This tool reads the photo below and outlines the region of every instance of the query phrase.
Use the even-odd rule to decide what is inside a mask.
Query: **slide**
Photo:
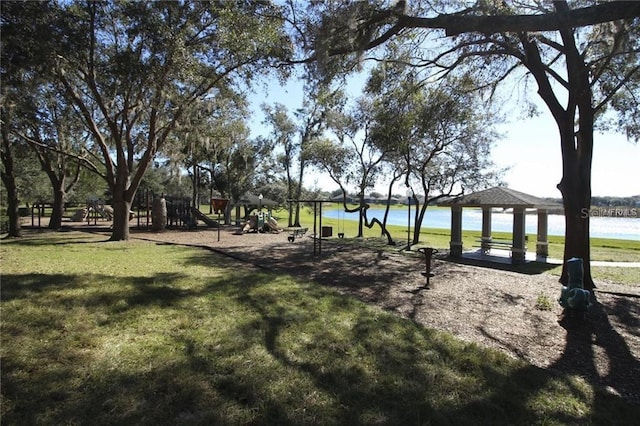
[[[197,209],[193,207],[192,206],[192,211],[194,215],[197,219],[203,222],[209,227],[218,227],[218,222],[215,220],[213,220],[208,217]]]

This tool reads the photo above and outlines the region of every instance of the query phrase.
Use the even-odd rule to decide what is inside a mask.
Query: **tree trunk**
[[[8,237],[21,237],[22,233],[19,214],[18,210],[19,206],[19,201],[17,191],[17,187],[15,183],[15,177],[13,174],[13,165],[9,168],[7,168],[7,164],[4,159],[5,155],[3,155],[3,162],[5,166],[5,170],[2,174],[2,180],[7,191],[7,213],[9,222]]]
[[[591,204],[591,172],[593,132],[586,130],[578,133],[578,143],[576,144],[573,132],[562,132],[561,138],[563,149],[563,177],[557,188],[562,192],[565,220],[565,235],[564,262],[560,282],[564,284],[568,284],[568,277],[567,260],[573,257],[583,258],[584,278],[584,288],[591,291],[595,286],[590,271],[590,249],[589,212]],[[582,118],[587,113],[581,112],[581,120],[588,120],[588,117]]]
[[[564,284],[568,284],[568,277],[567,260],[575,257],[583,259],[584,277],[584,288],[592,291],[595,287],[590,272],[589,210],[586,196],[585,195],[588,191],[585,184],[572,177],[563,176],[562,180],[558,186],[563,195],[563,201],[566,227],[565,234],[564,260],[560,282]]]
[[[199,169],[196,163],[193,167],[192,191],[192,207],[196,209],[199,209],[199,191],[198,187],[200,179],[199,176]]]
[[[419,201],[417,197],[414,197],[415,206],[414,221],[413,244],[417,244],[419,243],[421,227],[425,217],[428,206],[427,199],[428,201],[428,194],[425,189],[425,202],[421,207]]]
[[[294,223],[293,226],[297,227],[301,227],[300,220],[300,203],[299,201],[301,197],[302,191],[302,182],[303,174],[301,171],[299,178],[300,178],[297,185],[296,190],[295,196],[296,200]],[[302,170],[302,165],[301,168]]]
[[[49,222],[48,229],[52,229],[54,230],[59,229],[62,225],[62,220],[64,213],[65,192],[59,188],[54,191],[54,197],[51,216]]]
[[[18,210],[19,206],[17,187],[15,180],[15,174],[12,147],[9,138],[7,126],[3,124],[2,129],[2,146],[0,150],[0,158],[4,167],[0,175],[7,191],[7,213],[9,220],[8,236],[13,237],[21,237],[22,233],[21,230],[20,219]],[[4,109],[2,109],[2,115],[4,120]]]
[[[359,217],[358,230],[358,234],[356,238],[364,238],[364,218],[366,214],[366,210],[368,209],[368,205],[366,205],[364,197],[364,192],[365,191],[361,190],[359,196]]]
[[[589,70],[582,56],[576,48],[573,32],[566,28],[560,31],[564,42],[567,67],[569,99],[565,108],[561,106],[546,75],[546,68],[542,63],[537,45],[527,38],[522,38],[526,54],[525,65],[535,78],[538,84],[538,93],[548,107],[559,129],[561,146],[563,174],[561,181],[557,186],[562,194],[565,218],[565,243],[563,269],[559,282],[566,284],[568,280],[567,260],[573,257],[583,258],[584,276],[584,288],[588,290],[595,288],[590,271],[589,209],[591,202],[591,170],[593,151],[593,137],[594,111],[592,105],[592,94],[589,82]],[[567,9],[566,2],[554,2],[557,8]]]
[[[113,227],[112,234],[110,238],[111,241],[121,241],[129,239],[129,232],[130,210],[132,203],[131,201],[125,200],[121,196],[119,197],[114,196],[114,204],[113,206],[114,210]]]

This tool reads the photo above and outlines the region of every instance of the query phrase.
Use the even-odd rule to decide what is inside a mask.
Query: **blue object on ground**
[[[574,257],[567,261],[568,275],[568,285],[562,287],[559,300],[560,305],[566,309],[570,309],[583,312],[587,310],[591,305],[590,298],[590,292],[584,289],[583,280],[584,276],[583,263],[583,259]]]

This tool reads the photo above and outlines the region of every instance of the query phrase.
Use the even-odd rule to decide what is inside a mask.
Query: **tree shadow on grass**
[[[239,298],[260,315],[261,320],[252,326],[264,330],[264,348],[279,362],[310,377],[317,388],[334,396],[339,409],[334,418],[341,424],[364,424],[375,423],[398,424],[517,424],[540,420],[563,423],[580,423],[588,419],[605,419],[613,414],[610,410],[613,405],[628,413],[629,409],[622,401],[616,405],[616,397],[597,394],[609,400],[604,412],[586,413],[577,410],[574,415],[562,408],[540,413],[535,401],[560,383],[579,400],[588,404],[588,399],[579,388],[573,389],[571,378],[563,376],[558,378],[541,369],[521,362],[522,367],[514,369],[506,356],[452,340],[443,335],[389,315],[373,313],[364,309],[353,300],[327,293],[321,289],[307,289],[305,295],[289,301],[286,296],[275,298],[245,294]],[[331,299],[322,312],[305,312],[300,297]],[[301,349],[291,336],[295,327],[303,327],[307,339]],[[351,326],[339,332],[341,320],[331,325],[329,317],[339,317],[349,315]],[[315,321],[323,317],[324,327],[314,327]],[[539,402],[545,409],[554,404]],[[464,396],[450,398],[448,394]]]
[[[9,294],[12,300],[32,298],[59,305],[55,318],[43,322],[41,351],[49,351],[41,358],[53,368],[22,364],[18,358],[3,356],[3,392],[14,406],[6,423],[36,424],[45,413],[56,423],[86,423],[89,418],[97,423],[144,424],[180,424],[248,423],[261,424],[506,424],[539,422],[576,423],[616,418],[610,407],[616,407],[628,418],[629,409],[612,395],[596,392],[595,415],[569,415],[565,409],[540,414],[533,400],[560,382],[582,401],[589,401],[567,375],[558,378],[524,363],[514,370],[506,356],[463,343],[375,309],[367,309],[353,298],[341,296],[326,288],[284,280],[279,284],[280,275],[243,270],[235,264],[196,254],[191,261],[224,268],[226,273],[211,278],[205,287],[195,290],[171,288],[171,282],[183,277],[179,274],[157,274],[151,277],[134,277],[135,286],[119,293],[78,294],[60,299],[58,292],[64,286],[82,287],[82,278],[63,275],[26,277],[21,288],[21,276],[10,277]],[[226,303],[235,319],[229,331],[197,329],[207,337],[196,337],[189,326],[167,329],[166,341],[176,355],[165,361],[145,357],[140,365],[121,365],[118,359],[113,360],[117,368],[96,363],[89,348],[96,344],[89,335],[83,346],[70,347],[63,337],[67,331],[60,327],[71,308],[108,308],[110,322],[130,320],[124,314],[141,307],[171,307],[169,313],[190,297],[205,297],[213,316]],[[354,266],[354,260],[344,256],[343,273]],[[109,309],[121,299],[126,302],[122,311]],[[180,315],[195,314],[182,304]],[[220,343],[210,342],[224,333],[226,340]],[[567,345],[580,348],[580,338]],[[313,386],[297,386],[308,379]],[[389,260],[377,255],[380,265]],[[144,334],[133,336],[144,341]]]
[[[108,241],[108,236],[98,234],[84,233],[71,233],[63,231],[52,230],[44,229],[31,230],[22,238],[12,238],[14,237],[3,238],[3,244],[7,244],[26,247],[41,246],[62,245],[91,244]]]
[[[551,365],[550,369],[582,377],[590,383],[615,394],[621,394],[640,404],[640,361],[633,355],[627,342],[616,330],[611,324],[611,320],[616,318],[627,327],[637,327],[640,310],[640,301],[620,296],[614,296],[606,295],[606,301],[596,301],[589,310],[585,321],[563,318],[560,322],[561,326],[566,329],[566,340],[565,349],[561,358]],[[598,369],[594,361],[596,357],[606,358],[606,362],[597,363],[607,367]]]
[[[115,277],[101,274],[85,275],[45,274],[7,274],[2,276],[2,296],[3,302],[19,299],[31,299],[36,298],[47,299],[62,306],[112,307],[119,301],[124,300],[129,307],[148,305],[169,306],[179,300],[191,295],[191,291],[172,287],[171,282],[187,277],[183,274],[171,273],[159,273],[149,277]],[[119,284],[118,290],[111,287],[100,289],[98,283],[113,283],[115,279]],[[81,289],[88,290],[81,293],[74,292]]]
[[[220,395],[211,395],[207,378],[220,372],[210,356],[203,356],[208,350],[224,356],[224,351],[208,347],[206,341],[196,341],[188,335],[192,330],[188,321],[189,308],[181,302],[193,297],[205,297],[211,292],[230,292],[249,286],[241,275],[229,280],[214,280],[209,287],[192,290],[171,287],[171,282],[185,277],[179,274],[159,274],[149,277],[128,277],[119,281],[120,292],[115,288],[102,288],[99,283],[114,278],[99,275],[91,276],[93,291],[86,291],[86,277],[67,275],[26,274],[3,276],[3,315],[2,330],[3,338],[22,343],[5,344],[2,351],[2,406],[3,424],[218,424],[230,421],[209,404],[226,405],[227,400],[214,400]],[[174,321],[167,323],[161,318],[156,323],[147,317],[160,315],[166,307],[168,316],[174,315]],[[119,359],[122,345],[139,352],[133,358],[129,355]],[[246,349],[238,342],[225,356],[232,357]],[[155,346],[171,356],[166,359],[153,351]],[[163,348],[163,342],[168,342],[170,348]],[[187,321],[181,327],[179,321]]]
[[[340,287],[343,291],[350,288],[354,290],[354,295],[361,287],[366,290],[366,294],[358,293],[358,298],[365,301],[374,302],[385,299],[387,291],[397,280],[397,267],[392,272],[384,270],[384,259],[389,255],[381,251],[374,258],[359,259],[347,248],[332,248],[322,255],[325,260],[331,260],[329,268],[318,268],[316,264],[318,258],[307,252],[292,254],[291,250],[279,254],[269,247],[254,257],[267,266],[270,262],[277,263],[276,271],[290,271],[294,276],[299,269],[306,271],[303,275],[323,285]],[[637,391],[640,387],[637,380],[640,375],[638,360],[634,358],[627,344],[611,325],[601,306],[595,305],[593,322],[598,325],[593,333],[595,343],[610,359],[610,365],[618,363],[618,367],[610,367],[603,380],[596,370],[593,360],[594,352],[585,346],[580,331],[569,330],[567,334],[567,348],[563,357],[550,370],[564,374],[574,374],[587,378],[587,381],[597,387],[596,393],[601,397],[611,399],[611,395],[603,394],[605,387],[622,389],[625,396],[639,399]],[[615,317],[630,330],[637,326],[639,309],[633,300],[618,297],[615,302]],[[540,273],[556,266],[537,263],[517,266],[503,265],[502,269],[514,272],[534,274]],[[273,343],[276,332],[283,324],[278,317],[269,317],[264,320],[271,325],[269,347],[275,347]],[[537,371],[536,367],[527,368],[528,373]],[[541,383],[548,383],[548,377],[541,377]],[[566,377],[565,381],[570,384],[572,379]],[[447,274],[446,268],[440,273]],[[381,284],[370,285],[374,281]],[[597,343],[607,341],[606,345]],[[514,302],[507,299],[508,304]],[[387,271],[389,276],[383,276]]]

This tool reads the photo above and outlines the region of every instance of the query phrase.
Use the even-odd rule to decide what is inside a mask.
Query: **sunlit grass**
[[[550,374],[497,352],[459,341],[448,334],[433,331],[309,282],[253,270],[205,250],[140,242],[105,242],[103,237],[71,232],[47,233],[17,241],[4,241],[0,249],[2,264],[2,425],[43,424],[534,424],[600,423],[614,418],[623,423],[639,416],[639,408],[593,388],[580,378]]]

